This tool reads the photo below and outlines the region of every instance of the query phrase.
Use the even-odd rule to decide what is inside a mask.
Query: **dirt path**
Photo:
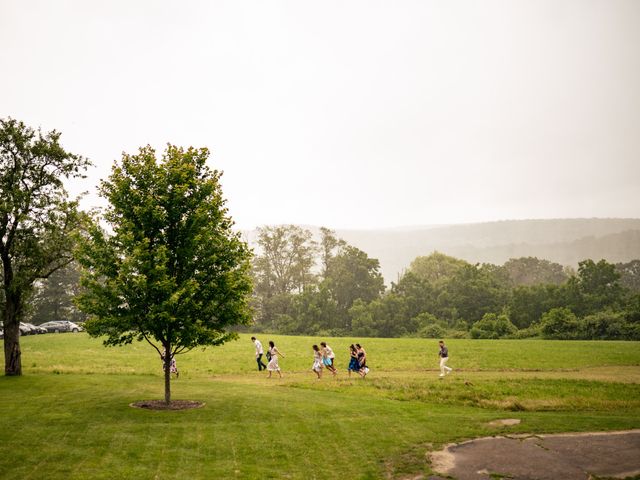
[[[609,478],[623,478],[640,475],[640,430],[618,432],[546,435],[522,435],[487,437],[458,444],[448,445],[443,451],[431,453],[432,469],[440,475],[452,477],[458,480],[471,480],[497,478],[543,480],[586,480],[593,476]]]

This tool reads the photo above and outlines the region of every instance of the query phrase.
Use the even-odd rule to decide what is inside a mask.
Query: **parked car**
[[[73,322],[67,321],[61,321],[61,323],[68,329],[65,331],[76,333],[80,332],[84,330],[84,328],[77,324]]]
[[[20,336],[33,334],[36,332],[33,330],[28,326],[22,322],[20,322],[19,327]],[[3,334],[1,338],[5,337],[4,336],[4,332],[3,330],[4,326],[2,321],[0,321],[0,330],[2,330]]]
[[[52,332],[56,333],[63,332],[71,332],[76,333],[84,330],[82,327],[72,322],[68,321],[52,321],[41,324],[43,325],[40,326],[46,328],[48,332]]]
[[[26,335],[30,335],[35,334],[37,333],[35,329],[31,327],[27,324],[20,322],[19,324],[20,334],[21,336]]]
[[[65,329],[61,324],[61,322],[57,321],[49,321],[51,322],[46,322],[40,325],[41,327],[45,328],[48,332],[57,333],[65,331]]]
[[[31,328],[34,333],[39,334],[47,333],[48,331],[44,328],[40,326],[32,324],[33,323],[26,323],[24,324]]]

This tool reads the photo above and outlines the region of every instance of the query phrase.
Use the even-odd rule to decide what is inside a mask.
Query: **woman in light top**
[[[322,376],[323,362],[323,355],[317,344],[312,346],[314,353],[314,360],[313,364],[312,369],[316,374],[319,380]]]
[[[323,357],[323,363],[328,370],[335,376],[337,372],[337,370],[334,363],[335,355],[331,347],[325,342],[321,342]]]
[[[269,349],[270,359],[267,368],[269,372],[268,378],[271,378],[273,371],[277,371],[281,379],[282,377],[281,369],[278,364],[278,356],[285,358],[284,354],[283,354],[278,350],[273,341],[269,341]]]

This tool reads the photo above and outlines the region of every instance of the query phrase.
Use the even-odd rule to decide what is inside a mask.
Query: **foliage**
[[[506,302],[508,295],[506,287],[493,273],[487,266],[471,265],[466,265],[456,272],[439,298],[441,304],[455,305],[457,316],[473,322],[481,319],[485,314],[499,311]]]
[[[36,281],[46,278],[72,261],[72,234],[83,225],[84,215],[78,210],[78,200],[70,200],[63,184],[64,179],[81,178],[90,162],[81,156],[67,152],[60,144],[61,133],[54,131],[45,133],[31,129],[22,122],[9,118],[0,120],[0,257],[2,264],[2,275],[5,366],[5,375],[21,375],[22,367],[18,325],[24,316],[25,308]]]
[[[477,339],[481,338],[486,339],[496,339],[506,337],[515,333],[517,329],[511,322],[506,314],[486,313],[482,319],[474,323],[470,331],[471,338]]]
[[[580,320],[580,337],[585,339],[602,340],[622,340],[627,339],[636,340],[640,340],[640,330],[634,325],[626,320],[625,314],[621,312],[606,311],[602,311],[587,316]]]
[[[345,245],[337,255],[330,259],[327,276],[323,280],[336,303],[338,312],[344,319],[348,319],[347,313],[355,301],[359,299],[368,303],[378,298],[384,290],[384,282],[381,274],[378,260],[369,258],[365,252],[352,246]],[[348,331],[350,327],[347,321],[344,326]]]
[[[544,314],[541,319],[540,326],[542,335],[548,339],[572,339],[579,338],[579,321],[575,314],[567,308],[561,307],[552,309]]]
[[[300,295],[296,295],[293,301],[293,310],[298,321],[297,333],[314,334],[324,329],[342,330],[343,333],[347,332],[346,326],[338,312],[338,305],[325,284],[307,287]]]
[[[260,323],[264,325],[272,324],[277,315],[287,313],[282,307],[290,304],[291,295],[295,292],[301,293],[305,287],[315,283],[316,279],[312,271],[314,263],[314,256],[317,251],[317,243],[313,241],[311,232],[294,225],[266,227],[258,229],[258,241],[259,253],[254,257],[252,270],[255,286],[255,294]]]
[[[351,331],[351,318],[349,311],[357,299],[367,303],[378,298],[385,288],[378,260],[370,258],[366,253],[336,237],[335,232],[324,227],[320,229],[321,239],[319,248],[310,231],[292,225],[275,227],[266,227],[259,229],[258,239],[259,253],[254,259],[253,270],[256,287],[254,292],[258,315],[256,322],[259,328],[281,331],[273,320],[280,315],[288,315],[292,319],[287,324],[288,331],[299,333],[313,333],[323,329],[346,334]],[[321,274],[314,274],[314,268],[319,266]]]
[[[432,339],[440,338],[444,338],[447,332],[445,328],[439,324],[435,323],[433,324],[427,324],[420,328],[417,332],[418,336],[422,338],[434,338]]]
[[[522,286],[517,286],[512,289],[508,305],[511,320],[515,326],[521,329],[526,329],[540,321],[542,314],[552,309],[566,305],[566,290],[563,286],[559,286],[551,284],[538,284],[540,285]]]
[[[314,262],[314,254],[318,245],[313,241],[311,232],[294,225],[267,227],[258,229],[258,243],[261,253],[254,258],[254,276],[256,280],[256,292],[266,297],[291,293],[295,291],[301,292],[305,285],[313,282],[313,276],[311,272]]]
[[[619,282],[620,276],[614,265],[602,260],[597,263],[590,259],[579,262],[578,275],[570,278],[567,285],[568,291],[567,303],[576,314],[582,316],[611,308],[619,309],[623,301],[624,292]]]
[[[87,320],[87,315],[77,309],[73,301],[74,297],[80,293],[80,270],[77,262],[73,262],[58,270],[47,279],[34,285],[34,293],[28,318],[30,323],[39,324],[49,321],[68,320],[74,322],[83,322]]]
[[[567,275],[562,265],[543,259],[539,259],[535,257],[510,258],[503,266],[509,278],[512,285],[516,286],[525,285],[529,286],[533,285],[546,284],[560,285],[567,280]]]
[[[412,261],[409,268],[409,272],[413,274],[418,278],[434,285],[448,281],[464,267],[469,266],[468,262],[435,251],[431,255],[418,257]]]
[[[620,285],[632,292],[640,292],[640,260],[636,259],[626,263],[619,263],[615,265],[616,270],[620,275]]]
[[[78,253],[78,260],[84,268],[82,284],[85,289],[76,300],[80,308],[92,317],[87,323],[87,331],[94,336],[106,336],[105,345],[122,345],[137,340],[147,340],[160,356],[165,350],[165,401],[170,402],[169,362],[172,357],[200,345],[220,345],[236,336],[224,330],[231,325],[250,323],[248,297],[252,287],[250,276],[250,252],[247,246],[232,229],[233,223],[227,213],[220,185],[220,172],[211,170],[205,165],[209,155],[208,149],[183,149],[169,144],[160,162],[151,146],[141,148],[136,155],[123,154],[122,160],[114,165],[109,179],[102,182],[101,193],[110,203],[104,218],[114,232],[110,236],[96,224],[82,240]]]

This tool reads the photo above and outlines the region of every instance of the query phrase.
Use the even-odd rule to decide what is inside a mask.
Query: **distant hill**
[[[427,255],[435,250],[474,263],[478,262],[502,264],[510,258],[534,256],[574,267],[584,258],[601,259],[616,263],[640,258],[640,219],[595,219],[512,220],[472,224],[373,230],[336,230],[337,235],[365,252],[371,257],[379,259],[386,282],[396,281],[399,276],[417,256]],[[255,241],[255,231],[245,233],[250,242]],[[317,228],[305,227],[313,231],[317,233]]]

